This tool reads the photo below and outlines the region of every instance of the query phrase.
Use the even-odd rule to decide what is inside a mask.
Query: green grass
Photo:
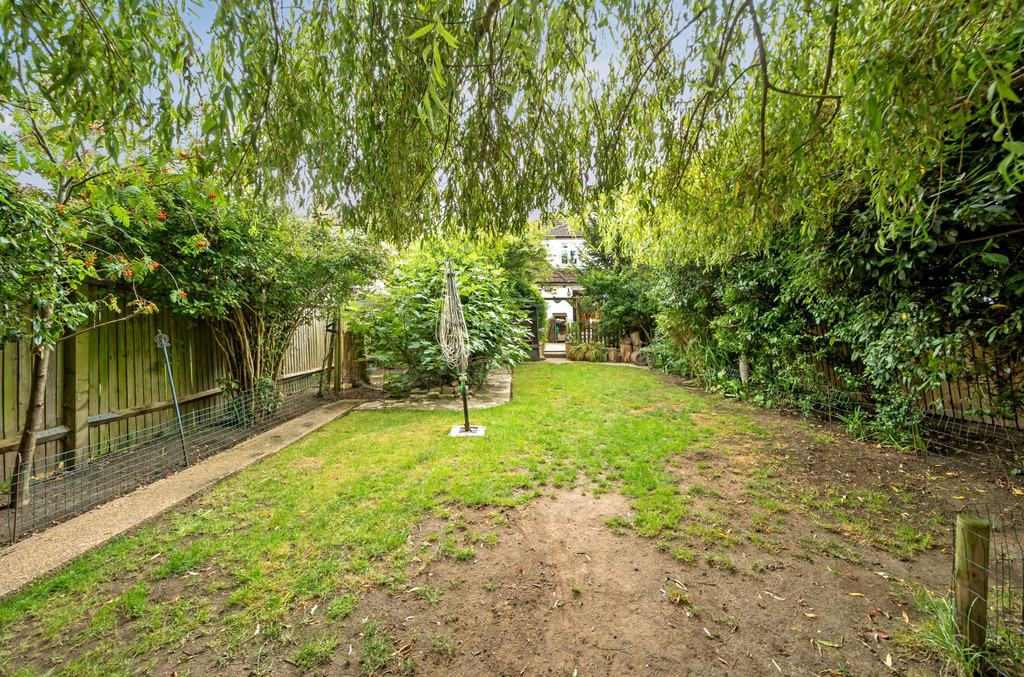
[[[428,600],[432,605],[438,602],[443,598],[444,592],[439,587],[423,586],[414,590],[414,594],[419,598]]]
[[[455,656],[456,650],[456,646],[453,640],[438,633],[431,641],[430,647],[431,651],[449,660]]]
[[[694,562],[696,554],[692,549],[684,546],[679,546],[670,551],[671,555],[676,559],[686,564],[690,564]]]
[[[328,616],[330,620],[335,621],[343,620],[349,616],[355,608],[358,602],[358,598],[354,595],[348,594],[343,594],[331,600],[328,609]]]
[[[314,638],[302,644],[292,657],[292,661],[303,671],[307,671],[319,666],[323,666],[329,664],[339,640],[338,636],[333,634],[325,634]]]
[[[392,644],[385,630],[381,628],[380,623],[375,619],[370,619],[360,625],[360,634],[362,638],[362,643],[360,647],[360,661],[366,675],[372,675],[378,670],[386,666],[392,656],[393,650]]]
[[[493,548],[506,521],[502,513],[556,487],[599,486],[617,489],[632,500],[631,518],[623,526],[646,536],[673,532],[687,513],[688,496],[679,495],[665,462],[702,438],[688,412],[709,410],[706,402],[647,373],[589,365],[557,366],[525,365],[516,372],[516,397],[509,405],[473,413],[489,433],[482,439],[449,438],[442,433],[458,420],[459,412],[355,412],[222,484],[190,506],[128,538],[121,538],[0,605],[0,630],[8,637],[25,618],[36,618],[48,645],[36,647],[38,656],[49,656],[56,674],[75,674],[70,665],[86,660],[79,647],[89,637],[108,648],[99,664],[110,674],[139,671],[148,663],[144,652],[171,650],[198,635],[226,661],[256,650],[285,631],[290,611],[320,604],[331,621],[341,622],[354,612],[359,600],[350,592],[371,582],[404,589],[404,565],[420,552],[420,543],[409,544],[412,527],[427,517],[455,513],[444,533],[432,542],[438,555],[462,562],[476,557],[472,543]],[[492,505],[496,531],[476,535],[459,513],[463,506]],[[329,635],[305,640],[291,659],[310,670],[327,653]],[[0,647],[0,671],[16,668],[22,646],[7,639]],[[150,590],[168,583],[184,586],[177,601],[152,602]],[[364,668],[379,662],[374,647],[382,632],[366,633],[362,652]],[[130,588],[111,602],[102,581],[130,579]],[[264,663],[276,649],[270,645],[261,651]],[[555,386],[561,387],[557,401],[549,396]]]
[[[712,567],[723,569],[731,573],[735,573],[737,571],[737,567],[730,557],[726,555],[710,554],[705,558],[708,565]]]
[[[406,565],[440,556],[470,566],[478,548],[497,546],[508,520],[505,513],[559,487],[619,492],[629,499],[629,513],[606,521],[609,531],[661,539],[667,552],[684,564],[697,560],[697,550],[712,549],[706,563],[735,572],[734,560],[721,552],[737,547],[743,536],[716,490],[701,484],[680,490],[678,476],[669,467],[695,448],[710,449],[720,437],[765,434],[741,413],[712,409],[717,403],[665,383],[652,373],[587,364],[564,365],[530,364],[516,370],[515,399],[505,406],[473,412],[475,423],[488,426],[485,438],[450,438],[444,432],[457,423],[462,412],[392,411],[354,412],[218,486],[187,507],[89,554],[0,604],[0,675],[23,667],[28,656],[44,675],[147,673],[155,659],[196,639],[223,663],[259,655],[264,665],[287,659],[310,671],[330,660],[339,633],[312,634],[314,626],[294,627],[294,619],[318,605],[331,624],[339,625],[360,617],[358,592],[376,584],[397,595],[408,588]],[[794,509],[772,497],[787,496],[779,462],[767,456],[744,460],[748,496],[755,501],[764,527],[781,522],[784,511]],[[377,621],[367,620],[360,628],[359,659],[367,672],[412,669],[392,656],[390,637]],[[863,493],[855,504],[887,513],[904,508],[883,493]],[[830,495],[807,493],[805,510],[847,510]],[[477,534],[461,512],[484,506],[493,525]],[[923,541],[889,528],[895,548],[920,548]],[[428,519],[444,520],[440,533],[413,537],[417,525]],[[755,534],[746,535],[753,544],[775,555],[783,546]],[[433,602],[441,598],[441,588],[423,588],[419,595]],[[487,580],[483,588],[496,591],[500,583]]]

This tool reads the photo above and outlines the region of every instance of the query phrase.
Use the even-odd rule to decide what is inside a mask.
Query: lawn
[[[945,551],[953,493],[1001,490],[981,471],[835,438],[806,423],[692,391],[649,372],[620,366],[530,364],[517,369],[513,402],[474,414],[474,422],[488,427],[482,440],[446,437],[460,412],[356,411],[214,489],[189,505],[81,559],[0,605],[0,669],[11,675],[248,674],[501,674],[552,669],[553,674],[617,674],[628,669],[667,674],[736,668],[739,672],[885,670],[886,658],[900,668],[932,675],[939,665],[914,632],[922,618],[912,601],[914,589],[945,590],[951,558]]]

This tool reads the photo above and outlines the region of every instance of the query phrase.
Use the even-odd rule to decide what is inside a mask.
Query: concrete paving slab
[[[0,599],[14,594],[44,575],[57,571],[88,552],[184,503],[218,483],[273,455],[312,432],[348,413],[361,402],[353,400],[341,400],[320,407],[171,476],[157,481],[46,530],[17,542],[0,551]]]
[[[468,410],[476,410],[490,408],[505,404],[511,400],[513,395],[513,374],[507,370],[497,370],[489,373],[484,384],[477,388],[475,393],[468,398]],[[461,394],[456,392],[450,395],[441,396],[435,399],[422,399],[374,400],[365,402],[358,406],[359,411],[382,410],[463,411]]]

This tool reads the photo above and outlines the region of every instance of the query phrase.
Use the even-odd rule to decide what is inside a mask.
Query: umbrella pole
[[[467,433],[471,432],[468,410],[467,393],[466,385],[467,377],[465,374],[461,374],[459,378],[461,383],[462,403],[463,401],[464,421],[465,421],[463,431]]]

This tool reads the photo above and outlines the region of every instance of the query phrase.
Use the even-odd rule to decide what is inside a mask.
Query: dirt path
[[[435,603],[409,594],[393,597],[375,588],[360,604],[353,631],[365,617],[379,617],[397,647],[410,647],[417,674],[474,675],[577,675],[820,674],[876,673],[892,649],[884,638],[902,629],[907,601],[897,585],[875,571],[899,578],[927,570],[929,577],[948,569],[948,558],[937,551],[926,555],[912,567],[883,552],[861,566],[834,558],[808,558],[789,551],[769,561],[761,574],[730,573],[701,562],[685,566],[652,541],[632,534],[616,535],[604,522],[630,514],[628,501],[618,494],[585,495],[578,491],[560,491],[510,515],[508,527],[495,548],[481,549],[470,564],[441,559],[411,569],[409,585],[442,589],[443,597]],[[326,674],[363,674],[344,649]],[[742,562],[760,556],[752,546],[739,545],[731,557]],[[487,528],[487,515],[462,513],[470,529]],[[451,657],[435,649],[438,635],[455,643]],[[445,527],[441,522],[422,525],[423,538]],[[921,664],[922,674],[930,674],[935,665]],[[358,648],[358,634],[349,639]],[[795,524],[794,533],[807,525]]]

